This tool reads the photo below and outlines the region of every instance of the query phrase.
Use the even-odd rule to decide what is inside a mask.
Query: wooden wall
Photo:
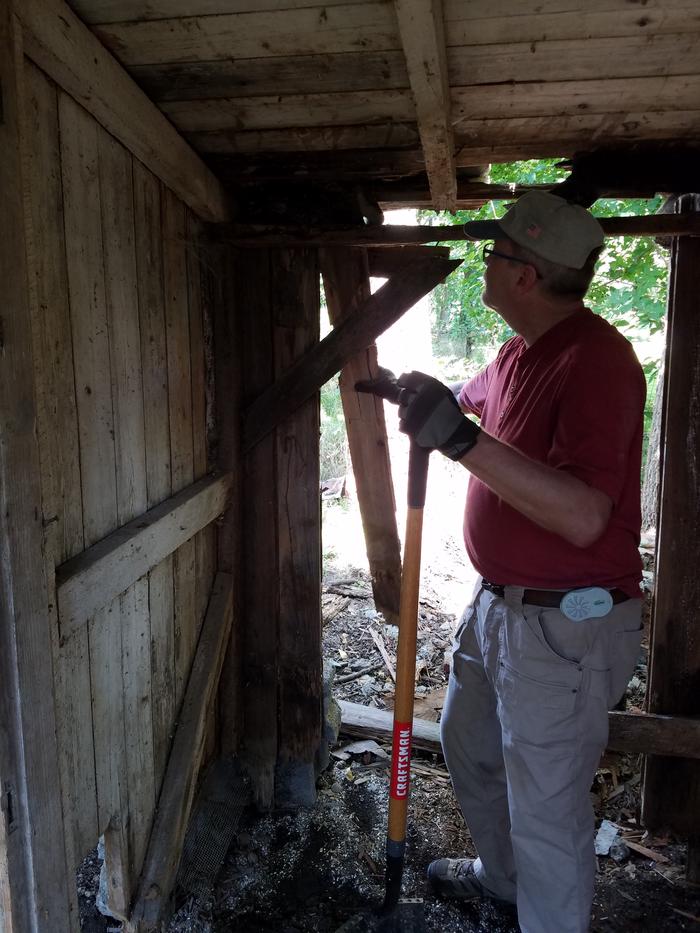
[[[215,572],[215,527],[210,524],[82,625],[64,627],[56,609],[55,569],[114,531],[207,473],[205,336],[208,329],[206,297],[211,270],[200,264],[197,246],[199,223],[183,203],[70,97],[26,59],[24,73],[24,120],[22,136],[27,246],[46,572],[48,576],[60,776],[68,868],[71,873],[110,823],[119,829],[132,880],[140,870],[174,727]]]
[[[321,737],[322,688],[320,579],[321,571],[319,447],[319,396],[317,392],[248,451],[243,462],[242,514],[245,555],[243,567],[243,617],[247,620],[241,631],[243,754],[256,802],[262,808],[312,803],[315,792],[314,767]],[[243,404],[251,404],[319,340],[320,304],[320,274],[316,249],[261,249],[240,252],[236,270],[236,304],[245,311],[241,319]]]

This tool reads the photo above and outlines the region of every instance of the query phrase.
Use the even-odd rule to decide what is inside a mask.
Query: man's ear
[[[538,283],[538,275],[534,266],[528,264],[524,264],[519,267],[519,275],[516,284],[520,291],[524,294],[532,290],[532,288]]]

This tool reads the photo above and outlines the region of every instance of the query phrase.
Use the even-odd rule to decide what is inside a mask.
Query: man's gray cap
[[[604,242],[604,233],[598,221],[585,208],[572,204],[557,196],[545,191],[531,190],[521,196],[499,220],[470,221],[464,224],[464,229],[469,238],[477,240],[507,238],[538,256],[557,264],[578,269],[583,267],[591,251],[602,246]]]

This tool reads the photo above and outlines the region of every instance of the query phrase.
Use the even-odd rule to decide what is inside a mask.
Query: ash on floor
[[[258,817],[248,812],[236,842],[229,852],[213,894],[207,903],[188,903],[173,920],[168,933],[218,933],[222,931],[274,933],[334,933],[355,916],[381,904],[384,889],[383,866],[388,775],[383,759],[366,752],[331,766],[321,777],[318,806],[311,810]],[[622,862],[600,857],[591,933],[631,933],[635,931],[666,933],[697,929],[700,922],[700,892],[683,882],[684,847],[669,839],[647,839],[645,843],[668,861],[658,863],[631,851]],[[404,895],[423,899],[426,933],[518,933],[515,911],[487,903],[462,904],[435,899],[425,884],[425,868],[432,859],[447,854],[474,853],[450,788],[437,774],[416,774],[413,780]],[[433,756],[416,756],[417,767],[442,772],[442,763]],[[629,789],[613,798],[624,798]]]

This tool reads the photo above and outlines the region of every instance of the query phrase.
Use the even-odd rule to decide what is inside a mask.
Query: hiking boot
[[[427,877],[436,893],[443,896],[466,900],[472,900],[482,898],[487,898],[504,903],[511,903],[498,897],[485,888],[476,876],[474,868],[475,859],[454,859],[444,858],[431,862],[427,870]]]

